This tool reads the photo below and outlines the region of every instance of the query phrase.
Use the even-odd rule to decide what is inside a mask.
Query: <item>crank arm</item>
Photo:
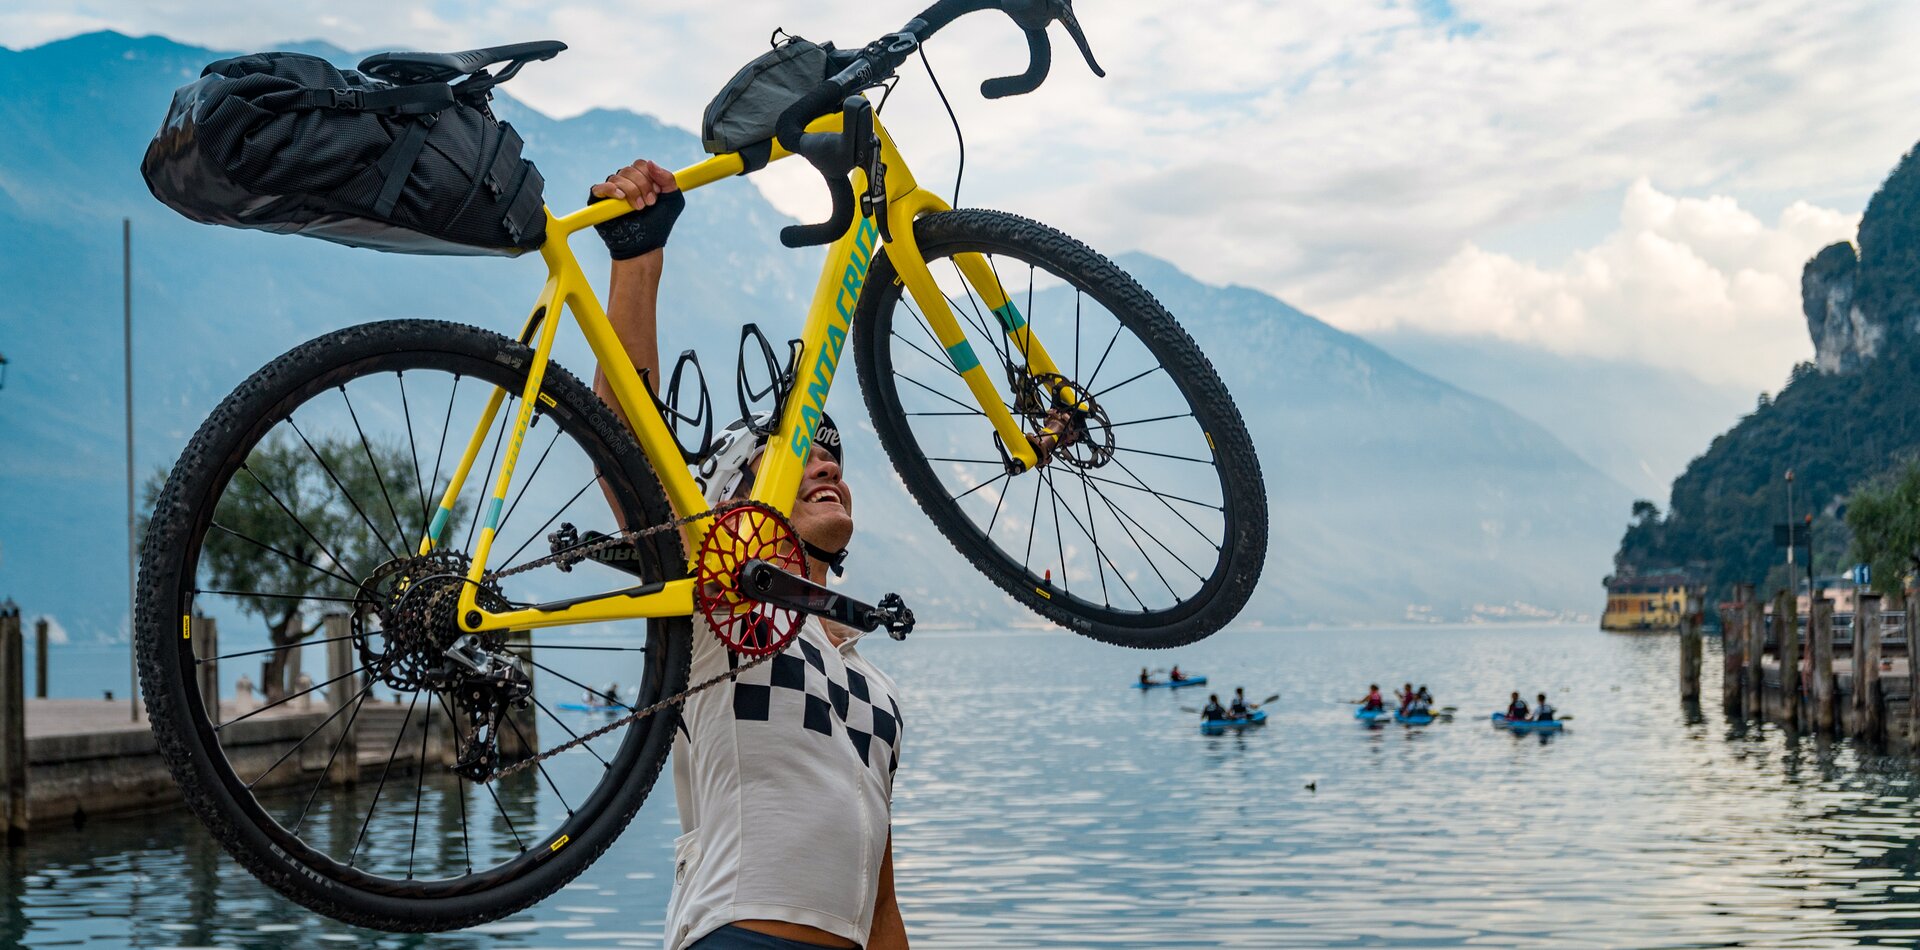
[[[766,561],[755,559],[746,562],[739,570],[738,577],[741,592],[756,600],[825,619],[866,632],[885,627],[893,639],[903,639],[914,627],[914,615],[897,594],[886,594],[878,606],[869,605],[837,593],[810,580],[788,572]]]

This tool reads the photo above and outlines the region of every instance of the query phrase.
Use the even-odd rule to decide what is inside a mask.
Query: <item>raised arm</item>
[[[660,365],[657,335],[657,298],[664,263],[663,245],[685,201],[671,173],[655,163],[642,158],[610,175],[607,181],[592,187],[594,198],[622,198],[637,210],[598,227],[613,257],[606,314],[635,369],[645,375],[656,389],[660,384]],[[604,370],[596,368],[594,391],[624,419],[624,414],[608,383]]]

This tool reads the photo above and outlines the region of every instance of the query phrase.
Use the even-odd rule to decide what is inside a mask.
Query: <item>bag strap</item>
[[[396,115],[425,115],[439,112],[454,105],[456,100],[451,87],[444,83],[424,83],[384,89],[369,90],[324,88],[306,90],[291,100],[288,109],[335,109]]]
[[[373,206],[374,214],[383,217],[390,216],[410,175],[411,169],[424,147],[431,129],[438,119],[437,114],[428,113],[407,124],[406,128],[376,163],[382,177],[382,186]]]

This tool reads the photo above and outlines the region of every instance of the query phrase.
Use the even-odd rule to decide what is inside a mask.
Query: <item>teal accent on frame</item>
[[[964,340],[946,348],[951,360],[958,371],[963,374],[979,366],[979,361],[969,342]]]
[[[450,509],[442,507],[435,513],[429,528],[429,537],[437,543],[441,534],[449,519],[451,513]]]
[[[993,312],[1005,330],[1011,333],[1026,325],[1025,320],[1013,302],[1009,301],[1000,308],[996,308]]]
[[[490,501],[485,527],[490,530],[497,530],[503,502],[502,498],[495,498]]]

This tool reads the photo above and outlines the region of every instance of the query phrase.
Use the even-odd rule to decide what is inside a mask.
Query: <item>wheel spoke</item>
[[[374,795],[353,846],[349,853],[348,867],[353,867],[357,858],[358,848],[364,841],[393,764],[397,756],[399,747],[405,736],[405,732],[418,699],[420,691],[414,690],[400,728],[396,734],[393,746],[385,763]]]
[[[331,466],[303,432],[290,414],[287,422],[335,486],[367,527],[370,533],[388,552],[389,557],[397,558],[398,555],[374,526],[357,500],[342,482]]]
[[[512,564],[526,548],[540,538],[541,534],[549,527],[590,489],[600,483],[599,475],[592,478],[543,524],[531,534],[528,540],[520,545],[514,552],[504,559],[507,563]],[[502,568],[503,572],[513,568]]]
[[[303,690],[286,696],[274,702],[262,706],[234,719],[225,721],[214,727],[214,732],[218,733],[230,726],[282,705],[292,700],[312,693],[334,683],[365,670],[364,665]]]
[[[347,737],[351,734],[360,711],[371,694],[373,686],[371,679],[353,701],[355,705],[354,712],[350,714],[330,754],[326,765],[321,771],[319,777],[305,802],[290,831],[297,834],[320,790],[327,785],[335,763]]]
[[[244,784],[250,790],[263,780],[310,740],[347,709],[348,702],[343,702],[339,707],[297,743],[287,750],[266,769],[251,781]],[[361,691],[362,696],[371,689],[371,684]]]
[[[196,659],[196,663],[204,663],[270,653],[280,652],[312,645],[316,645],[352,639],[353,635],[349,634],[341,636],[325,638],[316,640],[304,639],[291,643],[255,650],[200,659]]]
[[[368,439],[361,425],[351,399],[343,384],[339,389],[357,433],[370,468],[379,487],[399,539],[404,539],[407,533],[401,525],[396,507],[386,486],[380,463],[375,459]]]
[[[251,468],[247,463],[243,462],[239,468],[245,472],[266,492],[269,497],[294,523],[301,531],[330,561],[344,569],[352,570],[346,561],[338,556],[316,537],[306,525]],[[349,580],[349,584],[358,587],[354,582]]]
[[[403,417],[405,421],[412,469],[421,513],[422,524],[425,525],[430,516],[426,498],[426,490],[422,478],[417,450],[417,443],[411,419],[410,406],[404,381],[404,372],[396,371],[396,377],[403,407]],[[407,536],[403,534],[401,538],[402,542],[406,541]]]
[[[501,535],[521,501],[525,498],[540,471],[563,431],[556,425],[554,436],[522,483],[513,503],[508,508],[495,529],[496,537]]]

